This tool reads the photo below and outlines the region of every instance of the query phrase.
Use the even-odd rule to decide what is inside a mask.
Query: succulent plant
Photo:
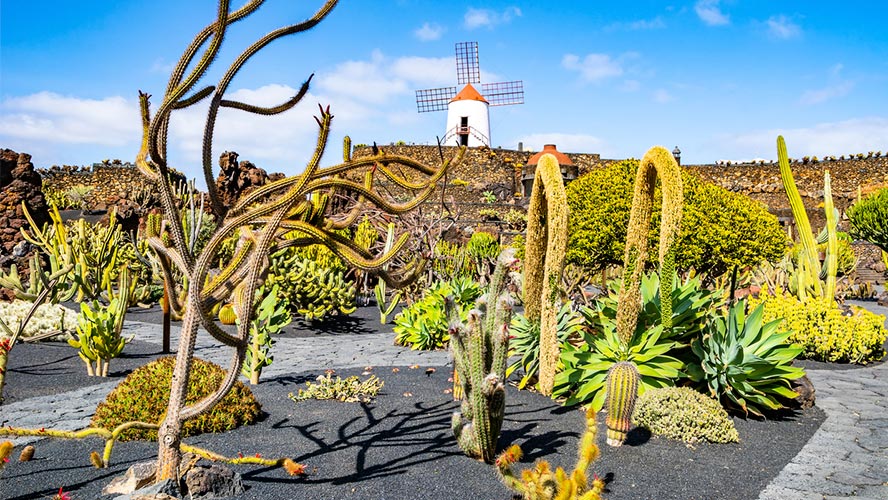
[[[763,305],[757,305],[747,317],[747,304],[745,300],[740,300],[729,308],[724,316],[718,317],[710,324],[707,334],[691,343],[692,350],[699,360],[699,364],[689,364],[686,369],[689,376],[704,392],[721,401],[724,406],[762,417],[767,410],[779,410],[785,406],[782,400],[797,398],[797,393],[792,390],[790,381],[800,378],[805,375],[804,369],[792,366],[792,362],[804,349],[789,342],[791,332],[779,332],[780,319],[764,323],[763,318]]]
[[[512,465],[520,459],[523,453],[519,445],[513,445],[501,454],[496,461],[496,469],[501,479],[508,488],[514,491],[525,500],[599,500],[606,484],[596,475],[589,481],[587,475],[588,468],[598,457],[600,452],[596,442],[595,410],[589,409],[586,414],[586,429],[580,440],[578,451],[578,460],[572,472],[568,473],[559,467],[553,472],[549,463],[544,460],[537,461],[534,469],[522,471],[519,478],[512,469]]]
[[[459,307],[452,296],[445,303],[446,313],[449,321],[450,345],[453,355],[455,370],[462,387],[463,400],[460,411],[453,414],[451,428],[460,446],[468,456],[490,463],[495,457],[497,443],[505,412],[505,402],[506,364],[509,346],[509,328],[514,300],[507,289],[509,269],[517,262],[512,251],[507,249],[499,257],[488,291],[476,303],[476,308],[469,311],[465,322]]]
[[[679,440],[690,443],[702,442],[721,443],[739,442],[739,436],[733,422],[718,401],[689,387],[666,387],[647,391],[637,399],[632,418],[632,424],[650,430],[653,435]]]
[[[633,362],[622,361],[612,365],[609,369],[606,377],[607,385],[607,398],[606,402],[607,412],[606,424],[607,428],[607,444],[611,446],[621,446],[624,441],[631,426],[631,418],[638,395],[640,376],[638,369]]]

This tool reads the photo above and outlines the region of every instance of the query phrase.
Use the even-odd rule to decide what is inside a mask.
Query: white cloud
[[[799,99],[800,104],[807,105],[813,105],[822,103],[832,99],[842,97],[846,95],[852,90],[854,86],[853,82],[847,81],[843,81],[836,84],[820,89],[805,91]]]
[[[431,24],[427,22],[414,31],[414,35],[421,41],[432,41],[440,39],[445,30],[444,28],[437,24]]]
[[[799,25],[793,22],[786,15],[777,15],[769,18],[766,22],[769,34],[773,37],[781,39],[789,39],[797,37],[801,35],[801,29]]]
[[[391,65],[392,72],[394,76],[407,80],[413,84],[430,86],[433,85],[454,85],[456,80],[455,65],[455,60],[451,57],[436,58],[414,57],[403,57],[395,60]]]
[[[587,55],[581,60],[579,56],[572,54],[566,54],[562,60],[562,66],[569,70],[579,72],[583,79],[590,82],[600,81],[607,78],[619,76],[623,74],[623,69],[621,64],[618,60],[612,59],[609,55],[605,54],[592,53]]]
[[[595,151],[603,154],[607,150],[607,146],[604,140],[595,136],[587,134],[553,133],[536,133],[522,136],[513,143],[523,142],[525,149],[536,151],[542,150],[543,146],[547,144],[555,144],[558,150],[565,153],[576,152],[586,152]]]
[[[633,92],[638,91],[641,87],[641,83],[637,80],[625,80],[619,87],[620,90],[626,92]]]
[[[719,6],[719,0],[698,0],[695,6],[695,11],[700,19],[706,24],[712,26],[726,25],[730,23],[729,17],[722,12]]]
[[[518,7],[513,6],[505,8],[502,12],[498,12],[491,9],[485,9],[469,8],[464,15],[464,27],[470,30],[485,27],[489,29],[501,24],[507,24],[515,17],[521,17],[522,13]]]
[[[134,99],[129,101],[119,96],[108,97],[103,99],[86,99],[59,95],[51,92],[40,92],[29,96],[9,98],[0,105],[0,136],[22,139],[71,144],[85,144],[89,143],[108,146],[120,146],[134,139],[138,141],[141,136],[141,121],[139,115],[138,103]]]
[[[842,63],[837,63],[830,68],[830,75],[835,77],[839,76],[844,67]]]
[[[610,31],[625,30],[634,31],[660,29],[665,28],[666,24],[660,16],[658,16],[651,19],[643,19],[627,22],[614,22],[604,27],[604,31]]]
[[[823,123],[804,128],[763,130],[734,135],[725,136],[717,138],[717,142],[725,147],[725,153],[741,157],[749,157],[758,156],[768,158],[776,158],[776,137],[782,134],[786,140],[790,157],[838,155],[884,149],[884,145],[888,143],[888,118],[880,117],[867,117],[834,122]]]
[[[667,90],[663,89],[657,89],[653,94],[653,98],[654,102],[661,104],[665,104],[674,100],[674,96],[671,95]]]

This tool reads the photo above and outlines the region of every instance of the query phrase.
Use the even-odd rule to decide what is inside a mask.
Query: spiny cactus
[[[218,318],[221,324],[226,325],[232,325],[236,323],[237,317],[236,313],[232,304],[223,304],[219,310]]]
[[[265,115],[283,113],[296,105],[309,90],[310,77],[293,97],[276,107],[263,107],[224,98],[230,84],[249,60],[270,43],[285,36],[307,31],[326,17],[338,2],[327,0],[310,19],[269,32],[244,50],[229,66],[216,85],[198,86],[216,57],[229,25],[254,13],[262,2],[253,0],[230,12],[227,0],[220,0],[218,14],[194,39],[175,66],[160,105],[152,115],[148,94],[139,92],[143,139],[135,164],[158,188],[169,235],[169,244],[161,238],[148,238],[153,249],[162,255],[187,279],[182,327],[169,404],[158,433],[157,481],[176,478],[180,460],[182,422],[211,409],[231,388],[239,374],[248,345],[250,326],[256,312],[255,294],[267,275],[270,255],[285,248],[323,244],[351,266],[373,272],[395,288],[410,280],[422,266],[419,259],[397,276],[382,269],[404,246],[410,234],[402,234],[389,252],[376,256],[336,232],[352,225],[365,211],[367,202],[389,215],[399,215],[417,207],[433,193],[452,161],[446,160],[436,169],[411,159],[377,150],[370,156],[347,160],[337,165],[320,169],[320,161],[326,147],[332,118],[329,108],[320,107],[318,143],[302,174],[271,182],[248,193],[231,206],[223,203],[215,186],[211,152],[218,113],[221,107]],[[169,178],[167,143],[171,115],[204,99],[209,100],[202,151],[202,164],[210,208],[218,224],[203,249],[190,247]],[[200,327],[233,351],[226,377],[215,392],[197,403],[186,406],[185,397],[197,334]],[[211,313],[215,305],[232,297],[240,321],[236,334],[229,334],[216,324]],[[214,278],[207,278],[224,243],[238,230],[246,237]],[[374,181],[380,176],[414,194],[407,202],[401,202],[376,189]],[[330,199],[338,192],[351,202],[344,213],[328,213],[322,198]],[[178,291],[171,272],[163,270],[168,296],[176,296]],[[418,172],[420,180],[409,180],[401,170]],[[349,173],[363,173],[363,183],[347,178]],[[454,161],[459,162],[466,151],[462,147]],[[283,239],[287,233],[298,233],[295,238]],[[311,193],[323,193],[314,200]]]
[[[467,455],[486,462],[493,462],[505,411],[505,374],[513,300],[507,290],[508,272],[515,262],[513,250],[503,251],[498,259],[488,292],[476,301],[476,309],[470,310],[466,324],[461,322],[459,309],[452,297],[446,301],[445,306],[450,322],[450,342],[456,373],[461,384],[464,397],[460,412],[454,412],[452,420],[452,430],[460,446]]]
[[[607,430],[607,443],[611,446],[620,446],[625,440],[631,425],[631,419],[638,393],[640,375],[636,366],[630,362],[620,362],[613,365],[609,370],[607,376],[607,416],[606,420]]]
[[[641,305],[640,286],[647,254],[648,233],[650,225],[656,180],[660,176],[663,199],[659,242],[661,322],[665,330],[672,330],[672,283],[675,267],[673,246],[679,234],[683,203],[683,187],[680,168],[669,150],[657,145],[648,151],[641,160],[636,178],[624,257],[623,281],[618,300],[617,313],[617,333],[623,350],[628,349],[637,326]],[[632,368],[622,367],[618,370],[611,369],[608,373],[607,385],[608,417],[608,445],[619,446],[625,438],[637,393],[638,381],[626,387],[623,380],[613,380],[617,376],[625,376],[625,371],[634,370],[637,378],[637,369],[633,363],[627,362]],[[621,389],[616,393],[610,393],[611,389]],[[618,362],[614,367],[624,365]]]
[[[559,164],[554,155],[546,154],[540,158],[537,166],[528,210],[524,273],[524,293],[525,315],[529,320],[540,323],[540,352],[539,391],[545,395],[552,395],[554,380],[560,349],[557,334],[557,315],[561,306],[560,285],[568,239],[568,208],[566,194]]]
[[[537,461],[535,469],[522,471],[520,480],[513,471],[511,466],[522,457],[522,451],[519,445],[512,445],[496,459],[496,468],[501,479],[508,488],[518,493],[525,500],[600,500],[605,484],[596,474],[590,484],[586,474],[587,468],[599,457],[599,449],[596,443],[596,434],[595,411],[590,408],[586,414],[586,429],[579,443],[578,460],[574,469],[569,475],[559,466],[553,473],[548,462],[544,460]]]

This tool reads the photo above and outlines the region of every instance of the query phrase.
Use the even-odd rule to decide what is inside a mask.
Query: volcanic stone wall
[[[44,189],[64,193],[78,185],[85,185],[93,187],[90,197],[90,209],[95,210],[104,210],[122,200],[127,200],[132,198],[131,194],[139,190],[154,189],[148,181],[132,163],[120,163],[118,159],[111,162],[96,163],[91,166],[80,167],[76,166],[54,166],[48,169],[39,169],[44,183]]]

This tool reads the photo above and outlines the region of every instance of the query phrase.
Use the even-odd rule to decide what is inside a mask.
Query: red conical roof
[[[450,102],[461,100],[471,100],[480,101],[489,104],[487,100],[470,84],[467,84]]]
[[[555,144],[546,144],[542,151],[538,152],[529,158],[526,165],[537,165],[543,154],[551,154],[555,156],[560,166],[561,165],[573,165],[572,160],[565,154],[557,150]]]

